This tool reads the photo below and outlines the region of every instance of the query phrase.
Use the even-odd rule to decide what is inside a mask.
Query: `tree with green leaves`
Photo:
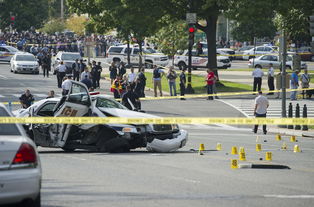
[[[66,26],[64,22],[60,19],[53,19],[49,21],[44,25],[44,27],[39,30],[41,31],[48,34],[55,34],[57,32],[63,32],[66,28]]]
[[[131,0],[87,0],[83,1],[79,0],[68,0],[68,4],[71,10],[77,13],[88,13],[97,31],[103,31],[114,28],[125,37],[129,36],[130,34],[136,39],[139,46],[140,52],[139,65],[142,66],[142,44],[146,38],[154,34],[158,31],[161,26],[161,22],[159,21],[164,15],[163,9],[160,4],[158,0],[143,0],[139,1]]]
[[[13,16],[15,17],[14,24],[12,25],[13,29],[20,31],[24,30],[28,30],[32,27],[39,28],[43,25],[43,23],[48,17],[48,7],[47,0],[2,0],[0,3],[0,28],[3,29],[8,28],[12,22],[11,23],[10,17]]]
[[[158,45],[158,49],[165,54],[166,54],[173,57],[176,53],[179,50],[183,50],[187,49],[188,45],[187,44],[187,24],[183,21],[175,21],[171,19],[169,19],[169,16],[165,16],[162,21],[163,21],[165,26],[163,27],[154,35],[148,39],[151,42],[156,45]]]

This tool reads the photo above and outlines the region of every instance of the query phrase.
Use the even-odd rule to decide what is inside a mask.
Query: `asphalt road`
[[[43,207],[63,207],[144,206],[239,206],[314,206],[314,176],[314,139],[297,137],[298,142],[291,143],[288,136],[283,136],[283,141],[275,141],[275,134],[259,135],[252,134],[251,128],[240,128],[222,125],[184,125],[183,128],[189,131],[189,140],[185,147],[174,153],[149,153],[144,148],[121,154],[113,154],[78,151],[71,153],[66,153],[58,149],[38,148],[43,169],[42,196]],[[232,107],[218,100],[208,101],[201,99],[184,101],[175,100],[148,102],[143,102],[143,108],[146,112],[162,116],[200,116],[240,117],[244,115]],[[26,75],[10,73],[7,65],[0,64],[0,96],[0,101],[16,100],[18,98],[12,94],[21,94],[25,88],[30,88],[35,97],[41,99],[51,88],[60,94],[60,90],[56,88],[56,80],[55,76],[43,80],[42,75]],[[238,159],[237,155],[230,155],[231,146],[245,147],[247,161],[243,161],[239,163],[280,164],[288,166],[292,169],[230,169],[230,159]],[[200,144],[206,145],[204,155],[199,155],[197,151]],[[273,161],[264,161],[266,151],[272,152]],[[303,152],[295,154],[292,150],[295,144],[299,145]],[[263,152],[255,152],[255,143],[261,143]],[[279,150],[285,141],[289,149],[285,151]],[[221,143],[222,151],[215,151],[216,143]],[[102,86],[107,88],[108,84],[103,81]]]

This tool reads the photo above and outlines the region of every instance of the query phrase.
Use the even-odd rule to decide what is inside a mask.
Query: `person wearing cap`
[[[63,81],[62,86],[62,95],[64,95],[64,96],[68,94],[71,88],[72,82],[72,74],[67,74],[66,78],[67,79]]]

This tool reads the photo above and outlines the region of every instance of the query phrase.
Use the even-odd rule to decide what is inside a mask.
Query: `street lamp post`
[[[64,17],[64,0],[61,0],[61,13],[60,11],[61,15],[61,18],[63,21]]]

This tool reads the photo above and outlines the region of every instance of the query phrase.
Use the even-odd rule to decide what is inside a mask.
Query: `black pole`
[[[192,69],[192,49],[193,43],[191,44],[192,41],[190,40],[189,39],[188,55],[188,79],[186,91],[186,94],[194,94],[194,89],[193,89],[191,84],[192,80],[192,73],[191,75]]]
[[[300,108],[299,104],[296,105],[295,118],[300,118]],[[301,125],[295,125],[295,130],[301,130]]]
[[[129,68],[130,66],[130,42],[128,37],[127,44],[127,64]]]
[[[307,118],[307,108],[306,104],[304,104],[303,111],[303,118]],[[308,126],[307,125],[303,125],[302,129],[303,131],[307,131],[308,130]]]
[[[294,117],[293,116],[293,108],[292,103],[289,103],[288,116],[290,118]],[[295,127],[292,125],[288,125],[288,129],[292,129]]]

